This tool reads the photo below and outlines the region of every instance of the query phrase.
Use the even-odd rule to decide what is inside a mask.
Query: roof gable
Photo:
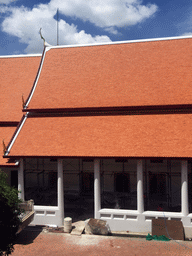
[[[29,104],[28,109],[38,109],[42,110],[49,109],[61,109],[117,107],[177,105],[192,104],[192,90],[191,86],[192,80],[191,72],[192,64],[192,38],[181,38],[173,40],[148,41],[140,42],[96,45],[80,47],[57,47],[51,48],[45,53],[45,57],[34,94]]]

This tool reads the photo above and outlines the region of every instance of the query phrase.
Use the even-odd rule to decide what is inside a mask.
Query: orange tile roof
[[[24,95],[24,99],[27,99],[28,95],[29,94],[37,73],[41,57],[39,56],[35,56],[31,57],[27,56],[28,57],[8,57],[0,58],[1,75],[0,78],[1,79],[0,84],[0,121],[4,122],[11,121],[20,121],[23,114],[22,111],[22,94]]]
[[[4,158],[3,157],[3,145],[2,141],[4,140],[6,146],[7,146],[13,134],[16,129],[16,127],[0,127],[0,167],[2,166],[6,166],[15,165],[13,164],[7,163],[8,160]]]
[[[107,107],[142,106],[153,105],[163,105],[192,104],[192,77],[191,73],[192,67],[192,38],[184,38],[186,39],[164,40],[143,42],[125,43],[104,45],[77,47],[53,48],[46,52],[44,61],[37,87],[28,108],[31,109],[84,108]]]
[[[9,156],[48,156],[79,157],[192,157],[192,114],[160,114],[158,115],[140,115],[106,116],[57,117],[29,118],[28,117],[11,150]]]

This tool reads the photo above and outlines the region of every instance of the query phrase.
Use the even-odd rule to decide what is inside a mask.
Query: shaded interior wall
[[[94,164],[93,159],[63,159],[64,181],[64,208],[65,216],[69,216],[72,217],[73,221],[76,221],[89,218],[94,217]]]
[[[136,160],[120,161],[113,159],[103,159],[101,162],[101,199],[103,207],[125,209],[136,209],[137,178],[136,173],[137,164]],[[25,200],[34,199],[36,205],[57,205],[57,161],[53,159],[24,159],[24,166],[25,190]],[[87,204],[87,199],[91,205],[93,205],[94,183],[94,163],[93,159],[63,159],[64,185],[65,206],[68,207],[68,206],[81,198],[81,205]],[[126,175],[126,182],[122,180],[124,189],[120,192],[117,188],[122,186],[116,183],[117,175],[120,183],[122,178],[118,176],[119,174]]]
[[[136,210],[137,206],[137,172],[136,174],[137,166],[137,161],[130,159],[105,159],[101,161],[101,204],[102,208],[130,209]]]
[[[171,182],[170,180],[171,185],[171,189],[170,193],[171,195],[171,199],[170,201],[171,207],[175,208],[173,210],[181,211],[181,161],[177,160],[171,160]]]
[[[24,178],[25,196],[25,200],[29,200],[33,198],[35,205],[39,205],[56,206],[57,204],[57,160],[55,159],[38,159],[30,158],[28,159],[24,159]]]
[[[90,159],[65,159],[63,160],[64,180],[64,189],[66,194],[77,194],[79,195],[85,193],[89,193],[93,194],[94,190],[94,164],[93,159],[89,160]]]
[[[63,161],[64,181],[64,189],[65,193],[73,193],[78,194],[79,192],[79,177],[80,173],[79,169],[80,167],[80,163],[79,159],[64,159]]]
[[[144,177],[144,190],[145,206],[145,210],[160,211],[166,211],[181,212],[181,160],[169,160],[151,159],[145,160]]]
[[[144,161],[144,190],[145,210],[176,211],[181,211],[181,162],[178,160],[165,160],[154,162],[149,159]],[[102,208],[130,209],[137,210],[137,160],[131,159],[103,159],[100,161],[101,173],[101,204]],[[25,196],[25,200],[34,199],[36,205],[57,205],[57,159],[24,159]],[[78,201],[82,207],[87,207],[93,205],[94,179],[94,163],[93,159],[63,159],[65,207],[70,207]],[[192,185],[190,185],[190,198],[192,198]]]

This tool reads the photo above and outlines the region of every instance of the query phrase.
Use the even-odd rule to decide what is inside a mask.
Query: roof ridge
[[[97,46],[112,45],[121,44],[138,43],[147,42],[164,41],[175,40],[188,39],[192,39],[192,35],[188,36],[184,36],[168,37],[157,38],[141,39],[132,40],[118,41],[103,42],[87,44],[78,44],[66,45],[48,46],[46,47],[45,51],[48,51],[52,49],[68,48],[77,47],[84,47]]]

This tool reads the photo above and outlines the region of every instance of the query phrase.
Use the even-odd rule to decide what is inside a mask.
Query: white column
[[[57,164],[57,169],[58,175],[57,180],[58,178],[57,187],[58,204],[59,212],[59,216],[60,220],[59,221],[60,225],[58,226],[63,226],[64,218],[64,195],[63,178],[63,163],[62,159],[58,159]]]
[[[137,159],[137,209],[139,214],[140,212],[140,214],[144,212],[144,205],[143,188],[143,162],[140,158],[138,161]]]
[[[18,190],[19,192],[18,197],[22,200],[24,201],[24,197],[25,199],[24,194],[24,170],[23,159],[20,159],[20,163],[18,171]]]
[[[187,161],[181,161],[181,211],[184,216],[187,216],[189,214],[188,201],[188,165]]]
[[[97,212],[101,209],[100,186],[100,161],[99,159],[95,159],[94,162],[94,218],[99,218],[99,213]]]

